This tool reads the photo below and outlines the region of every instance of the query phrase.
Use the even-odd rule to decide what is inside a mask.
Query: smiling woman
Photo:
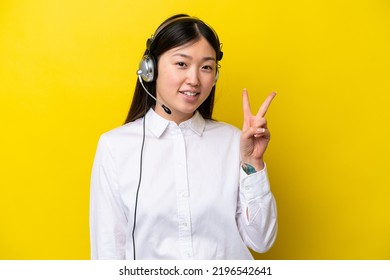
[[[160,65],[156,65],[166,51],[177,58],[182,57],[189,59],[189,55],[178,50],[194,45],[200,40],[205,40],[209,43],[202,46],[209,48],[202,59],[211,60],[216,64],[222,59],[223,54],[221,50],[218,36],[212,28],[198,19],[184,15],[179,14],[168,19],[163,23],[160,26],[152,37],[148,39],[146,44],[147,48],[141,61],[140,66],[140,70],[145,71],[141,74],[143,81],[148,82],[146,86],[154,98],[156,97],[156,82],[158,75]],[[144,103],[147,102],[146,109],[154,107],[154,100],[147,100],[144,90],[144,86],[141,79],[137,83],[132,103],[126,122],[133,121],[145,115]],[[209,95],[203,103],[199,106],[198,110],[204,119],[210,119],[213,111],[215,90],[215,87],[212,87]],[[185,67],[185,61],[175,60],[170,62],[180,67]],[[214,67],[215,83],[218,76],[218,68]]]
[[[100,139],[92,172],[91,193],[91,243],[92,259],[253,259],[249,249],[259,252],[266,252],[275,242],[277,228],[276,205],[270,189],[266,168],[262,159],[270,138],[265,114],[275,94],[271,94],[263,104],[255,117],[251,114],[246,89],[243,93],[244,127],[242,134],[236,127],[212,120],[215,90],[218,74],[218,63],[222,57],[219,40],[214,30],[198,18],[180,14],[167,19],[158,29],[153,37],[147,41],[147,50],[140,64],[139,77],[131,107],[125,125],[103,134]]]

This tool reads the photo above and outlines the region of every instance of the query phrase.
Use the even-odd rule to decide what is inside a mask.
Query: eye
[[[186,63],[182,62],[177,62],[176,65],[180,68],[185,68],[187,66]]]
[[[202,69],[208,71],[206,72],[210,72],[213,71],[213,67],[209,65],[204,65],[202,68]]]

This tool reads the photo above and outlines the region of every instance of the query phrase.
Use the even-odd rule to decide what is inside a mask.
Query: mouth
[[[179,93],[180,93],[187,96],[195,96],[199,94],[199,92],[189,91],[179,91]]]

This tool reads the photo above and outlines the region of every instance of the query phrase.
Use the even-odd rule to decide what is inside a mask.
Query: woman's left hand
[[[263,169],[264,165],[263,156],[270,140],[270,133],[267,127],[267,122],[265,118],[265,115],[273,99],[276,95],[275,91],[269,95],[259,109],[255,116],[252,115],[249,102],[248,94],[246,89],[244,89],[242,95],[242,99],[244,118],[244,122],[241,136],[240,145],[240,151],[242,163],[246,163],[251,165],[258,171]]]

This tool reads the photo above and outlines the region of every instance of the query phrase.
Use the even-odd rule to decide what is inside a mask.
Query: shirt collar
[[[170,124],[176,126],[178,126],[177,124],[164,118],[159,115],[151,108],[146,115],[146,127],[158,138],[160,138],[162,134],[166,131]],[[201,136],[204,130],[205,126],[205,120],[197,110],[191,119],[190,119],[181,123],[179,126],[181,129],[189,128],[195,133],[199,136]]]

